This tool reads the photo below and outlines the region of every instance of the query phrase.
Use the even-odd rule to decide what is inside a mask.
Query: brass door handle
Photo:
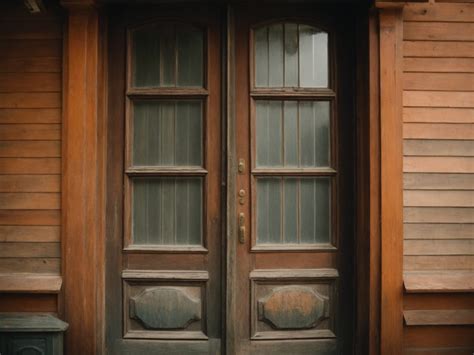
[[[244,245],[246,237],[245,218],[245,214],[240,212],[238,220],[239,224],[239,242]]]

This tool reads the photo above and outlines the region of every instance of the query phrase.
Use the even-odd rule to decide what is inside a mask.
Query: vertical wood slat
[[[102,90],[101,51],[103,47],[101,34],[104,29],[100,27],[98,10],[93,6],[92,1],[71,1],[68,19],[65,83],[66,87],[63,141],[64,164],[63,169],[63,237],[64,315],[69,327],[66,337],[66,347],[69,354],[88,354],[101,353],[103,303],[102,299],[104,270],[103,243],[103,176],[104,172],[103,141],[105,135],[101,112]],[[69,1],[64,0],[63,5],[68,6]]]
[[[381,256],[381,353],[397,355],[402,353],[403,323],[402,307],[403,297],[403,281],[402,277],[403,257],[403,205],[402,152],[402,84],[401,72],[402,60],[402,44],[403,22],[401,9],[382,9],[379,14],[380,28],[380,73],[381,153],[381,237],[382,241]]]

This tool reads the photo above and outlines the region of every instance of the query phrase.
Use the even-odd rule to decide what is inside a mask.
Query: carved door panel
[[[109,101],[111,142],[111,154],[124,164],[119,167],[113,165],[111,175],[123,177],[117,184],[124,187],[116,193],[114,209],[123,211],[123,224],[110,234],[110,251],[106,310],[107,322],[107,345],[111,354],[162,354],[170,351],[181,354],[192,353],[219,353],[221,344],[221,135],[220,29],[217,12],[201,6],[164,6],[119,8],[110,15]]]
[[[227,323],[232,333],[231,353],[244,354],[352,354],[353,303],[351,285],[353,224],[353,129],[351,60],[350,35],[351,21],[344,22],[340,14],[312,6],[274,6],[270,7],[238,7],[235,12],[234,42],[235,46],[236,158],[239,164],[234,195],[237,200],[236,219],[239,241],[235,250],[235,264],[230,263],[229,292],[233,294],[230,306],[231,321]]]

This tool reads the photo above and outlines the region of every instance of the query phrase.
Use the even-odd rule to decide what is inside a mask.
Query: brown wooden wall
[[[421,348],[430,349],[416,354],[471,354],[474,347],[474,297],[473,293],[474,275],[474,75],[474,4],[437,2],[425,4],[409,4],[404,7],[403,86],[404,217],[404,281],[406,290],[404,298],[404,344],[407,349]]]
[[[63,21],[59,11],[50,7],[41,14],[29,14],[21,1],[2,1],[0,5],[0,294],[0,311],[32,311],[36,310],[57,311],[57,302],[55,293],[60,286],[60,263],[61,138],[62,76],[62,43]],[[47,293],[42,295],[30,295],[31,292]]]

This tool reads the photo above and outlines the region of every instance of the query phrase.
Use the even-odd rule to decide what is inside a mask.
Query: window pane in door
[[[202,245],[202,178],[186,178],[136,178],[132,180],[133,187],[132,204],[132,238],[133,244],[164,245]]]
[[[181,24],[154,24],[133,30],[131,38],[132,42],[132,83],[134,87],[203,87],[203,65],[204,35],[202,30],[194,27]]]
[[[309,178],[283,177],[257,178],[257,244],[307,244],[330,243],[330,220],[331,216],[330,189],[330,178],[326,177]]]
[[[328,87],[329,62],[328,57],[328,34],[312,26],[293,23],[278,23],[254,29],[255,60],[255,87],[295,87],[324,88]]]
[[[330,103],[326,101],[301,101],[257,100],[256,105],[256,165],[261,168],[266,167],[279,168],[298,167],[324,167],[329,166],[330,156]]]
[[[171,101],[151,100],[149,101],[137,101],[133,103],[133,145],[132,160],[134,166],[202,166],[202,103],[198,101],[185,100],[179,101]]]

